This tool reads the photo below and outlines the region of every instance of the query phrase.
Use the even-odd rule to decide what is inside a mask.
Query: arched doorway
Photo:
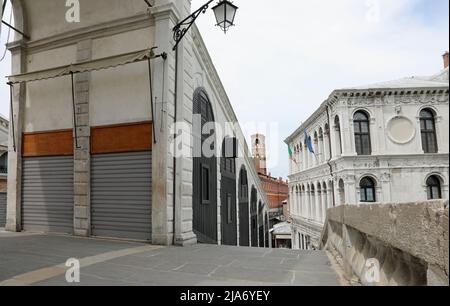
[[[215,137],[215,129],[211,130],[206,134],[202,133],[202,129],[207,123],[214,122],[214,116],[210,101],[205,90],[201,88],[195,91],[193,107],[194,120],[201,120],[201,124],[194,125],[193,134],[194,155],[193,162],[193,229],[200,243],[204,243],[217,244],[217,167],[215,154],[211,157],[202,150],[203,144],[212,137]],[[215,150],[215,140],[210,145],[210,150]]]
[[[235,163],[236,151],[236,139],[227,137],[223,141],[222,147],[221,168],[221,222],[222,244],[225,245],[237,245],[237,217],[236,184],[236,167]]]
[[[253,247],[257,247],[258,245],[257,232],[258,234],[258,225],[257,221],[258,221],[257,200],[257,191],[255,187],[252,187],[251,196],[251,246]]]
[[[250,217],[249,212],[249,193],[247,172],[244,165],[241,167],[239,178],[239,234],[240,232],[239,245],[242,246],[250,246],[250,236],[249,221]]]

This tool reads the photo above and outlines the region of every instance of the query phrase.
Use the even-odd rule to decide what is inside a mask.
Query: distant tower
[[[267,175],[266,160],[266,148],[265,141],[266,139],[264,135],[260,134],[254,134],[256,135],[252,135],[252,154],[256,169],[260,173]]]

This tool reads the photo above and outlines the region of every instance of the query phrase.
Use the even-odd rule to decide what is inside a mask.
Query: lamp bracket
[[[176,25],[173,29],[173,38],[175,42],[175,44],[173,48],[174,52],[177,49],[178,45],[183,38],[191,27],[195,22],[198,17],[202,14],[206,13],[206,12],[209,7],[209,5],[215,0],[210,0],[190,15]]]

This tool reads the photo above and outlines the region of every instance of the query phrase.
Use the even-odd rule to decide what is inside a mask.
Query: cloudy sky
[[[258,0],[233,0],[239,9],[236,19],[236,26],[225,35],[214,26],[214,14],[210,11],[200,17],[197,23],[240,122],[250,135],[256,129],[261,133],[272,126],[268,131],[269,167],[274,176],[287,176],[287,149],[283,141],[326,99],[333,89],[395,79],[406,76],[433,74],[442,68],[442,54],[449,49],[449,0],[284,0],[280,1]],[[10,71],[9,53],[0,64],[0,114],[9,115],[8,90],[4,78]],[[3,53],[7,30],[2,26],[0,57]],[[203,4],[206,0],[192,0],[193,10]],[[258,123],[258,128],[250,128]],[[9,19],[8,11],[4,18]]]

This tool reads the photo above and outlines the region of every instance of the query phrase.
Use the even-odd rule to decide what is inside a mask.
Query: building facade
[[[151,7],[141,0],[112,0],[80,1],[80,22],[70,22],[66,19],[69,9],[62,0],[13,0],[15,26],[28,35],[29,39],[17,34],[15,41],[7,45],[12,54],[13,114],[15,124],[9,140],[9,158],[7,220],[6,229],[10,231],[38,231],[141,240],[164,245],[189,245],[197,242],[262,247],[269,234],[266,224],[268,201],[232,107],[200,34],[195,25],[188,31],[175,54],[172,28],[192,12],[189,0],[151,0]],[[200,148],[209,140],[214,155],[207,155]],[[206,133],[204,127],[210,122],[215,126]],[[227,122],[234,127],[223,132]],[[229,142],[233,154],[227,155]],[[251,228],[253,222],[260,227]]]
[[[289,188],[289,202],[293,228],[293,247],[303,249],[317,248],[328,208],[346,204],[353,205],[376,202],[383,203],[401,203],[444,198],[448,199],[449,161],[449,86],[448,53],[445,54],[445,69],[433,76],[406,78],[394,81],[353,88],[335,90],[313,115],[286,140],[293,150],[294,157],[290,163]],[[308,137],[310,139],[314,155],[308,148]]]
[[[264,190],[265,190],[269,203],[269,228],[272,228],[274,224],[281,221],[285,221],[286,217],[283,212],[283,202],[288,199],[289,193],[288,182],[280,178],[276,178],[271,176],[267,169],[266,140],[265,136],[261,134],[256,134],[251,136],[252,146],[252,152],[253,160]]]

